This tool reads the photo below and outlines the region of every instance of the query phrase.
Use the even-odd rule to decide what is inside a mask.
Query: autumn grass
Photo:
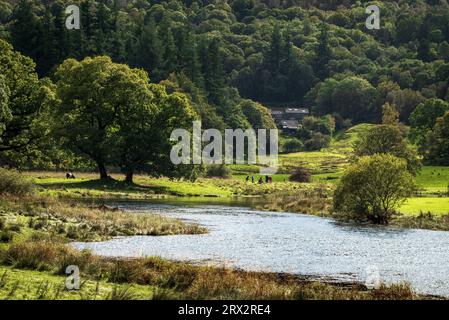
[[[74,201],[56,199],[41,197],[8,199],[0,198],[0,216],[5,226],[3,232],[10,232],[10,225],[20,225],[25,231],[38,230],[65,237],[72,240],[91,241],[104,240],[115,236],[192,234],[205,233],[207,229],[194,224],[187,224],[176,219],[165,217],[155,214],[131,213],[104,206],[81,204]]]
[[[115,297],[125,299],[227,299],[247,300],[262,299],[266,300],[275,299],[421,299],[428,298],[418,295],[406,284],[383,286],[376,290],[368,290],[365,286],[356,283],[334,284],[320,282],[291,275],[243,271],[212,266],[198,266],[177,262],[172,262],[158,258],[122,259],[103,258],[92,255],[88,252],[80,252],[58,243],[42,240],[31,242],[22,242],[13,244],[7,249],[0,252],[2,266],[0,266],[0,296],[10,299],[107,299]],[[60,276],[69,264],[79,265],[83,284],[80,292],[67,292],[63,286],[64,278]]]

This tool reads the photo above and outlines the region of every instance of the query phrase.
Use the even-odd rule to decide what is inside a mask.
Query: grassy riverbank
[[[124,212],[118,209],[102,205],[93,205],[79,204],[74,201],[66,200],[61,200],[45,197],[31,197],[27,198],[0,199],[0,236],[5,239],[12,237],[27,237],[35,235],[34,231],[41,231],[52,236],[65,238],[69,240],[92,241],[106,240],[116,236],[145,235],[198,234],[208,232],[205,228],[192,224],[187,224],[178,220],[161,216],[156,214],[144,214]]]
[[[252,204],[257,208],[264,210],[297,212],[323,216],[332,216],[332,196],[335,185],[341,172],[314,174],[312,183],[296,183],[287,181],[286,174],[275,175],[273,184],[258,184],[245,181],[239,170],[240,174],[229,179],[221,179],[201,178],[194,182],[186,181],[174,181],[164,178],[153,178],[145,176],[137,176],[135,184],[130,185],[118,180],[110,179],[105,181],[97,180],[96,174],[76,173],[77,179],[73,180],[68,180],[64,178],[62,173],[32,172],[26,173],[32,177],[39,187],[39,194],[44,197],[78,199],[88,199],[105,200],[112,199],[139,200],[165,198],[170,197],[176,199],[190,199],[195,198],[199,201],[210,203],[222,203],[239,198],[253,198]],[[449,167],[424,167],[415,179],[418,189],[416,195],[410,198],[398,209],[399,215],[394,218],[391,224],[402,227],[417,227],[444,230],[449,230],[449,221],[446,217],[449,213],[449,200],[446,183],[449,179]],[[113,177],[119,179],[119,175]]]
[[[206,197],[208,202],[213,202],[215,198],[225,199],[235,197],[262,197],[266,198],[258,204],[258,208],[269,210],[299,212],[324,216],[331,216],[331,208],[333,188],[350,161],[353,145],[360,135],[374,126],[367,124],[359,124],[333,137],[330,146],[320,151],[283,154],[279,156],[279,173],[273,176],[273,184],[261,184],[244,181],[247,176],[254,176],[256,183],[260,176],[258,165],[231,165],[232,179],[215,179],[201,178],[194,182],[186,181],[175,181],[164,178],[154,178],[137,175],[133,186],[122,182],[120,175],[112,175],[114,179],[103,181],[97,180],[98,175],[87,173],[76,173],[77,180],[66,180],[64,173],[40,172],[27,172],[40,187],[39,193],[44,196],[50,196],[91,199],[150,199],[168,197]],[[423,167],[415,179],[418,189],[415,195],[407,200],[398,210],[402,215],[400,220],[413,219],[423,214],[430,214],[437,219],[449,214],[449,167]],[[297,167],[306,167],[312,172],[312,183],[304,184],[288,182],[289,174]],[[443,226],[439,229],[448,229],[449,226]],[[434,229],[438,224],[432,223]]]

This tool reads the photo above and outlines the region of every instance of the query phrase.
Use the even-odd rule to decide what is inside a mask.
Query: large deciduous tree
[[[35,71],[35,63],[29,58],[24,56],[18,52],[14,51],[11,45],[0,39],[0,152],[17,152],[22,150],[37,142],[45,134],[45,129],[42,125],[45,119],[42,117],[49,103],[52,96],[51,87],[51,83],[46,80],[40,81]]]
[[[316,112],[321,115],[332,112],[336,112],[345,118],[349,118],[357,122],[365,121],[374,117],[378,116],[379,110],[374,109],[374,103],[376,91],[374,87],[366,80],[362,78],[354,76],[351,76],[340,81],[330,78],[318,85],[315,103],[316,101]]]
[[[354,154],[359,157],[364,156],[369,156],[377,154],[390,154],[403,159],[406,160],[408,170],[413,174],[417,174],[421,167],[421,163],[415,151],[409,147],[405,138],[405,134],[399,125],[378,125],[369,130],[367,133],[362,135],[359,140],[355,144]]]
[[[412,191],[414,187],[413,176],[408,172],[406,161],[389,154],[377,154],[373,156],[366,156],[362,157],[348,168],[343,175],[334,193],[334,210],[353,219],[362,220],[367,220],[377,224],[387,224],[393,213],[398,207]]]
[[[164,174],[170,176],[191,176],[194,170],[192,166],[185,168],[173,168],[169,159],[171,143],[169,139],[172,130],[176,128],[191,128],[192,121],[196,119],[196,115],[185,96],[176,93],[168,95],[163,86],[149,83],[148,73],[140,69],[131,69],[126,65],[113,63],[109,57],[87,58],[80,62],[72,59],[66,60],[56,71],[57,94],[60,100],[60,106],[54,111],[55,133],[62,138],[65,146],[77,154],[84,155],[95,161],[102,179],[109,177],[105,166],[113,165],[121,168],[126,177],[127,182],[132,182],[135,171],[143,171],[153,174]]]
[[[133,183],[133,176],[136,171],[143,171],[155,176],[164,175],[171,178],[178,177],[194,178],[196,171],[194,167],[189,165],[173,165],[170,159],[170,153],[172,145],[170,138],[172,131],[179,128],[188,129],[192,127],[192,122],[198,117],[189,103],[186,96],[178,93],[167,94],[164,87],[160,85],[152,84],[145,89],[134,103],[129,103],[126,107],[119,110],[117,119],[118,129],[113,136],[116,153],[113,161],[116,165],[120,166],[126,177],[126,182]]]
[[[77,154],[81,154],[90,158],[97,164],[101,180],[108,177],[106,166],[113,148],[112,133],[117,129],[116,118],[119,109],[125,107],[134,97],[128,85],[134,72],[124,65],[116,65],[107,57],[98,57],[94,59],[87,58],[81,62],[71,59],[67,60],[57,68],[55,75],[57,87],[57,95],[61,102],[59,107],[54,110],[55,133],[61,137],[65,146]]]

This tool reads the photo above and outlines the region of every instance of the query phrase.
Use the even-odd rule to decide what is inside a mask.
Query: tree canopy
[[[52,94],[49,88],[50,84],[44,80],[40,81],[35,70],[35,63],[29,58],[12,49],[14,48],[6,42],[0,39],[0,152],[21,152],[35,143],[45,135],[45,119],[44,115],[52,98]]]
[[[387,224],[395,210],[411,193],[414,188],[413,176],[408,172],[406,161],[389,154],[377,154],[372,156],[364,156],[359,159],[346,170],[338,184],[334,194],[334,208],[337,212],[345,215],[350,218],[358,220],[366,220],[380,224]]]
[[[108,178],[106,165],[119,166],[126,175],[128,182],[132,182],[133,175],[136,170],[144,171],[154,174],[164,173],[168,176],[175,176],[178,171],[170,167],[170,161],[161,157],[170,155],[170,133],[174,128],[190,126],[192,121],[197,117],[185,96],[176,93],[168,95],[163,86],[149,83],[149,77],[145,71],[138,69],[132,69],[125,65],[113,63],[109,57],[87,58],[80,62],[73,59],[67,60],[59,66],[55,74],[57,90],[57,96],[60,101],[59,107],[54,109],[53,115],[56,134],[63,139],[64,146],[78,154],[86,156],[96,162],[101,179]],[[188,171],[183,171],[184,176],[192,173]]]
[[[204,97],[209,107],[202,109],[223,119],[227,126],[243,123],[232,115],[236,110],[229,111],[242,99],[250,99],[267,106],[283,104],[300,105],[314,108],[318,115],[340,113],[343,118],[354,122],[379,122],[382,115],[382,106],[387,102],[395,104],[402,121],[406,121],[415,107],[425,99],[434,98],[445,100],[449,99],[449,13],[444,2],[417,0],[378,2],[382,13],[380,30],[367,30],[365,26],[367,1],[352,3],[345,1],[309,1],[227,0],[223,1],[167,0],[149,1],[75,0],[81,10],[81,30],[69,30],[65,28],[65,2],[60,0],[50,0],[43,2],[0,0],[0,18],[2,22],[0,37],[10,40],[15,49],[33,59],[41,76],[49,75],[67,58],[83,59],[88,56],[109,55],[113,61],[144,69],[151,74],[151,80],[157,83],[174,75],[184,74]]]

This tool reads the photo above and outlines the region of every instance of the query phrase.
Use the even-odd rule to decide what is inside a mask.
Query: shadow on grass
[[[112,178],[106,179],[98,179],[79,181],[52,182],[50,183],[39,183],[40,186],[49,189],[53,190],[64,189],[68,190],[73,189],[77,189],[96,190],[110,192],[149,192],[157,194],[173,194],[167,187],[162,186],[144,185],[117,180]]]

